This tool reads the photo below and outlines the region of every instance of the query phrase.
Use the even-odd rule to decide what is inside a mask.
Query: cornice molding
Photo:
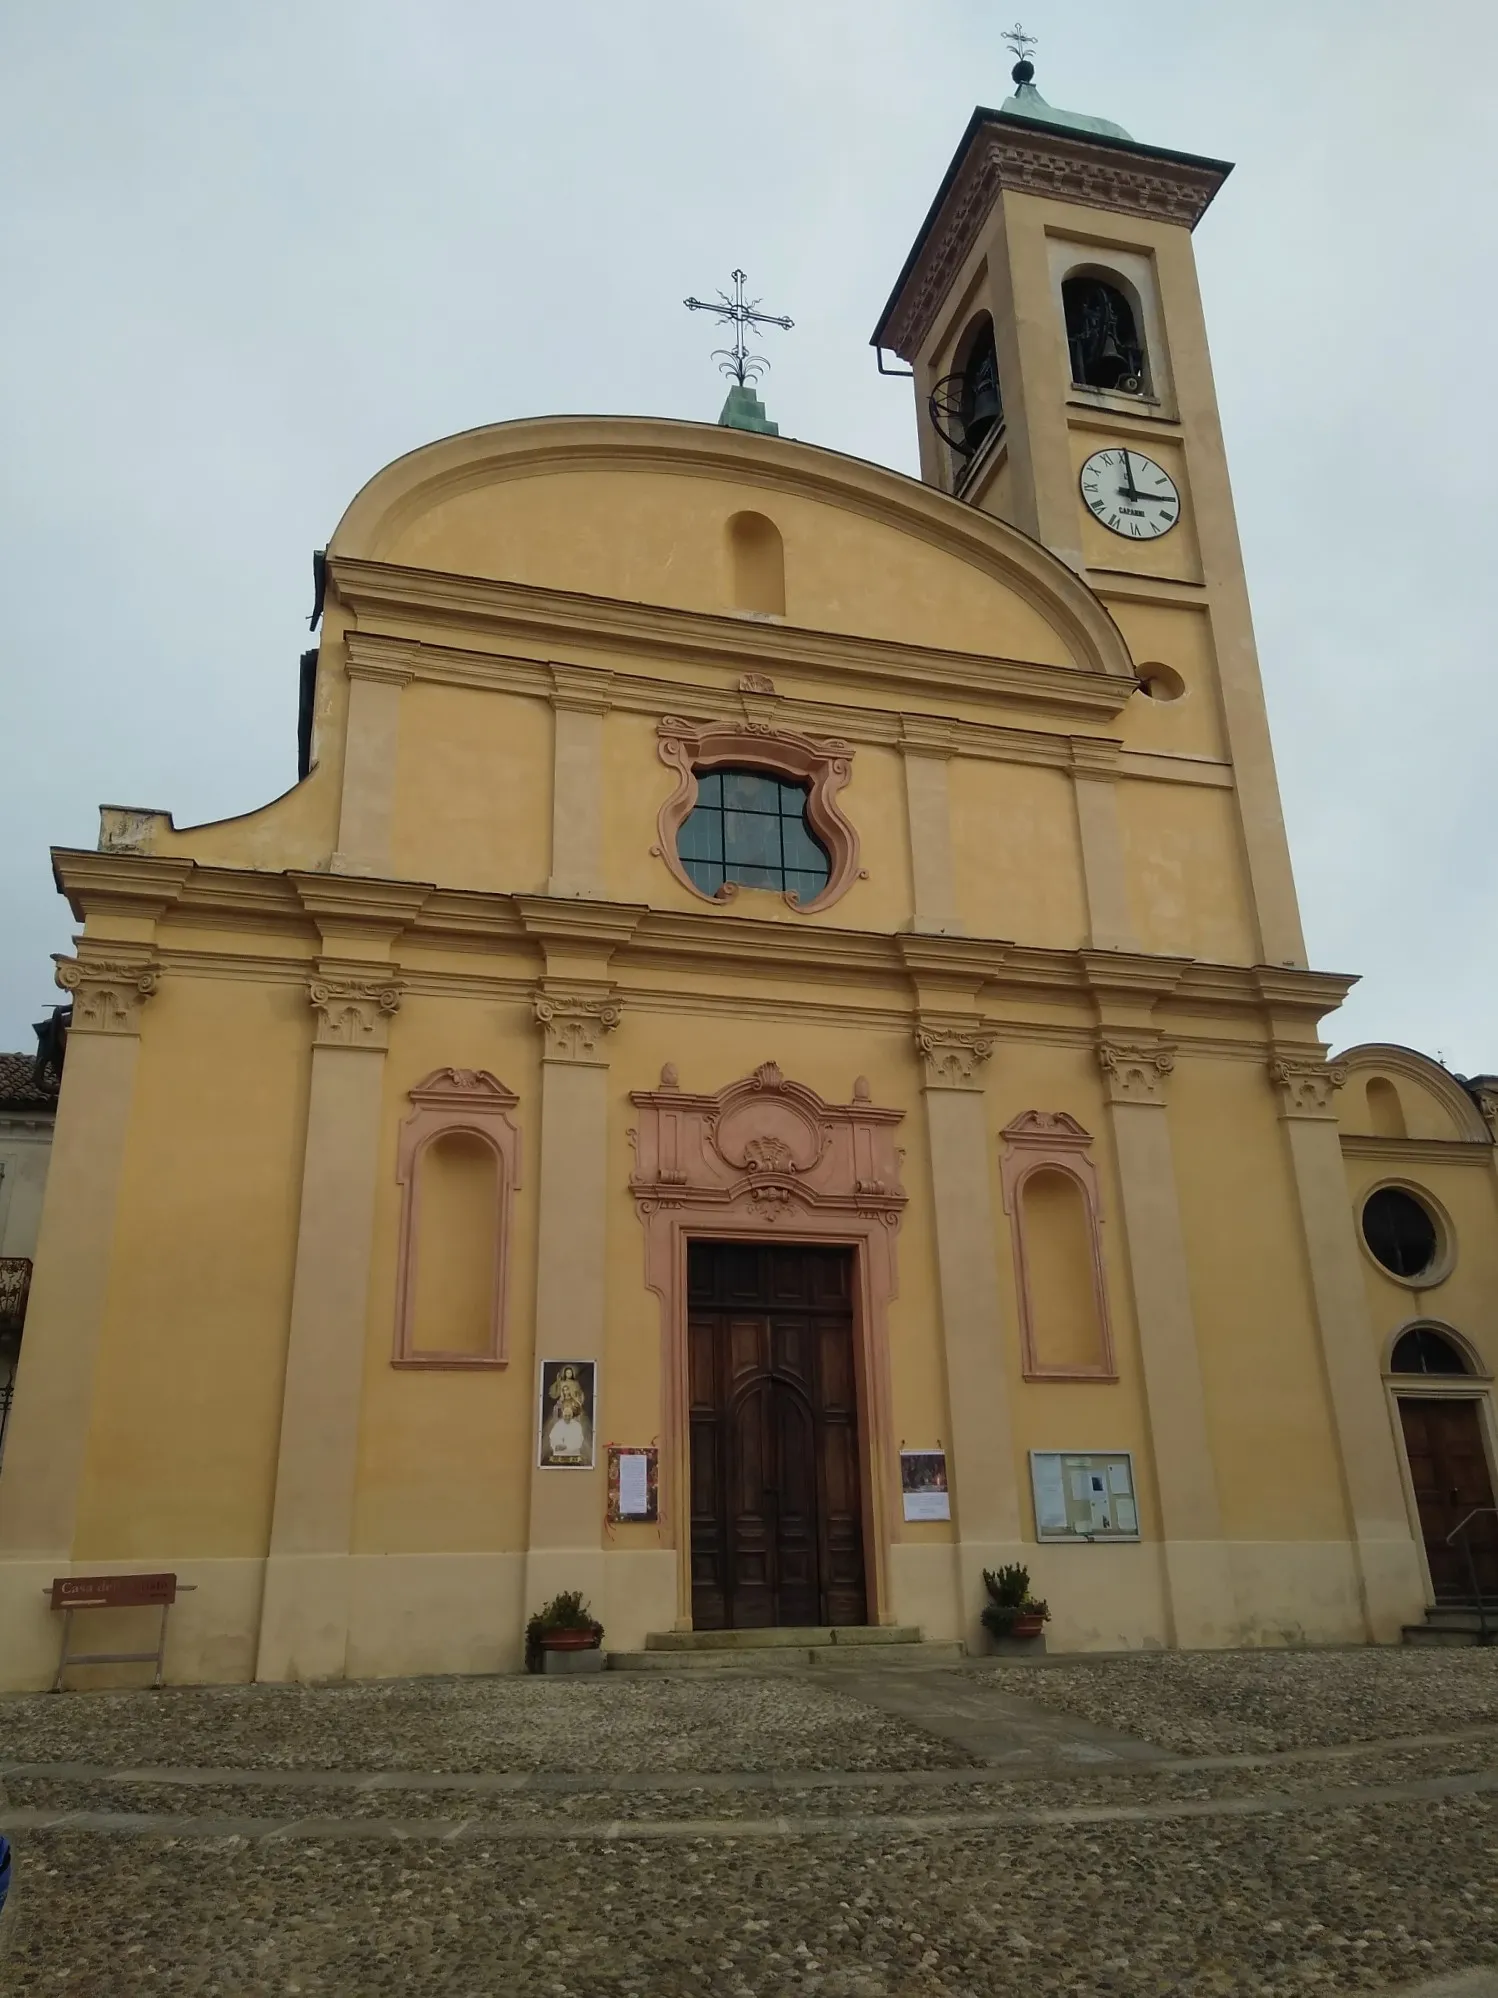
[[[138,920],[156,920],[178,901],[196,869],[191,859],[163,858],[123,850],[101,851],[54,848],[51,855],[55,882],[77,920],[114,910]]]
[[[538,586],[450,575],[391,565],[349,561],[340,565],[343,598],[365,626],[365,638],[393,637],[397,644],[410,645],[408,636],[380,633],[377,623],[408,624],[418,618],[438,627],[458,627],[528,649],[542,675],[543,698],[554,697],[548,662],[559,642],[639,658],[683,659],[696,669],[711,662],[736,675],[801,670],[822,677],[837,673],[888,686],[1010,701],[1062,715],[1112,718],[1120,712],[1138,686],[1121,637],[1105,648],[1095,641],[1082,646],[1087,665],[1065,666],[964,652],[548,590]],[[413,655],[414,671],[427,678],[432,645],[425,640]]]
[[[991,113],[976,113],[937,204],[926,222],[875,333],[873,342],[914,364],[1002,191],[1011,190],[1193,229],[1227,175],[1225,163],[1152,153],[1137,147],[1126,148]]]
[[[401,687],[409,683],[416,676],[416,661],[420,651],[419,641],[408,641],[398,645],[385,642],[372,642],[368,636],[356,630],[345,633],[345,669],[348,678]]]
[[[1385,1138],[1343,1133],[1340,1139],[1341,1149],[1346,1157],[1423,1166],[1433,1163],[1477,1166],[1485,1170],[1491,1169],[1493,1162],[1493,1144],[1491,1139],[1473,1140],[1411,1139]]]
[[[508,653],[426,643],[413,654],[415,678],[433,683],[516,693],[561,707],[601,713],[611,709],[652,716],[683,711],[717,722],[770,721],[811,735],[834,734],[865,744],[1072,769],[1075,744],[1105,760],[1121,754],[1119,739],[914,712],[896,705],[883,708],[804,698],[793,693],[763,694],[740,683],[770,680],[768,675],[743,673],[734,685],[599,668],[592,693],[558,693],[558,677],[588,670]],[[1027,681],[1018,689],[998,689],[999,703],[1029,708],[1060,721],[1076,721],[1078,675],[1069,668],[1019,666]],[[1231,765],[1125,751],[1127,774],[1143,780],[1232,786]],[[980,675],[961,685],[940,685],[929,676],[911,677],[906,691],[924,698],[943,695],[994,698],[997,683]],[[1080,709],[1095,721],[1112,720],[1121,705],[1116,681],[1107,680],[1103,700]],[[1033,685],[1034,676],[1061,675],[1061,699]],[[365,645],[404,647],[404,642],[374,631],[363,635]]]

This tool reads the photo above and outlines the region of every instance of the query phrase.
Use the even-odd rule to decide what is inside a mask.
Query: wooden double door
[[[1495,1505],[1478,1404],[1475,1399],[1409,1396],[1398,1400],[1402,1428],[1432,1585],[1438,1602],[1471,1600],[1473,1570],[1460,1543],[1449,1546],[1447,1538],[1472,1512]],[[1498,1600],[1498,1521],[1489,1510],[1468,1528],[1479,1587],[1484,1597]]]
[[[695,1242],[688,1249],[692,1610],[696,1629],[858,1625],[867,1621],[853,1325],[853,1250],[814,1245]]]

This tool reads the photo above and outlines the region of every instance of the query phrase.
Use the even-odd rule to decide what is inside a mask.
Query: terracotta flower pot
[[[556,1651],[578,1651],[599,1648],[602,1633],[596,1629],[587,1627],[568,1627],[543,1630],[540,1635],[540,1645],[542,1649]]]
[[[1022,1613],[1015,1620],[1011,1628],[1009,1635],[1015,1638],[1034,1638],[1040,1636],[1044,1627],[1044,1619],[1041,1615]]]

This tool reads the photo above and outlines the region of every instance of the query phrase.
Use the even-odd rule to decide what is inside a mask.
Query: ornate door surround
[[[645,1282],[661,1301],[663,1410],[660,1507],[678,1555],[678,1628],[691,1627],[688,1440],[687,1251],[691,1239],[797,1241],[855,1248],[854,1343],[861,1432],[865,1562],[871,1622],[886,1621],[890,1613],[886,1550],[894,1528],[898,1476],[892,1427],[887,1308],[897,1289],[895,1238],[906,1201],[894,1131],[905,1113],[873,1104],[865,1077],[855,1080],[852,1103],[835,1106],[767,1062],[750,1075],[710,1095],[682,1091],[674,1064],[667,1064],[657,1090],[631,1093],[639,1119],[629,1135],[636,1155],[631,1189],[645,1233]]]

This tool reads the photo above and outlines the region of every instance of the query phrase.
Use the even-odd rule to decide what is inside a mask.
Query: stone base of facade
[[[648,1634],[677,1624],[677,1564],[674,1550],[554,1550],[490,1554],[307,1556],[255,1560],[174,1560],[166,1554],[131,1562],[73,1563],[72,1573],[172,1571],[193,1587],[171,1610],[165,1678],[181,1685],[498,1673],[521,1670],[525,1615],[559,1588],[580,1586],[604,1624],[609,1651],[640,1651]],[[982,1570],[1021,1560],[1053,1613],[1046,1632],[1048,1653],[1398,1642],[1402,1625],[1422,1617],[1426,1594],[1412,1541],[1372,1542],[1239,1542],[1118,1545],[899,1543],[888,1550],[893,1619],[938,1640],[960,1640],[977,1656],[989,1649],[981,1624]],[[61,1641],[61,1619],[48,1608],[47,1588],[68,1563],[33,1561],[0,1562],[0,1691],[44,1690],[52,1681]],[[155,1610],[95,1612],[97,1638],[80,1622],[74,1642],[101,1649],[149,1648],[155,1642]],[[142,1685],[140,1667],[81,1667],[69,1680],[78,1688]]]

